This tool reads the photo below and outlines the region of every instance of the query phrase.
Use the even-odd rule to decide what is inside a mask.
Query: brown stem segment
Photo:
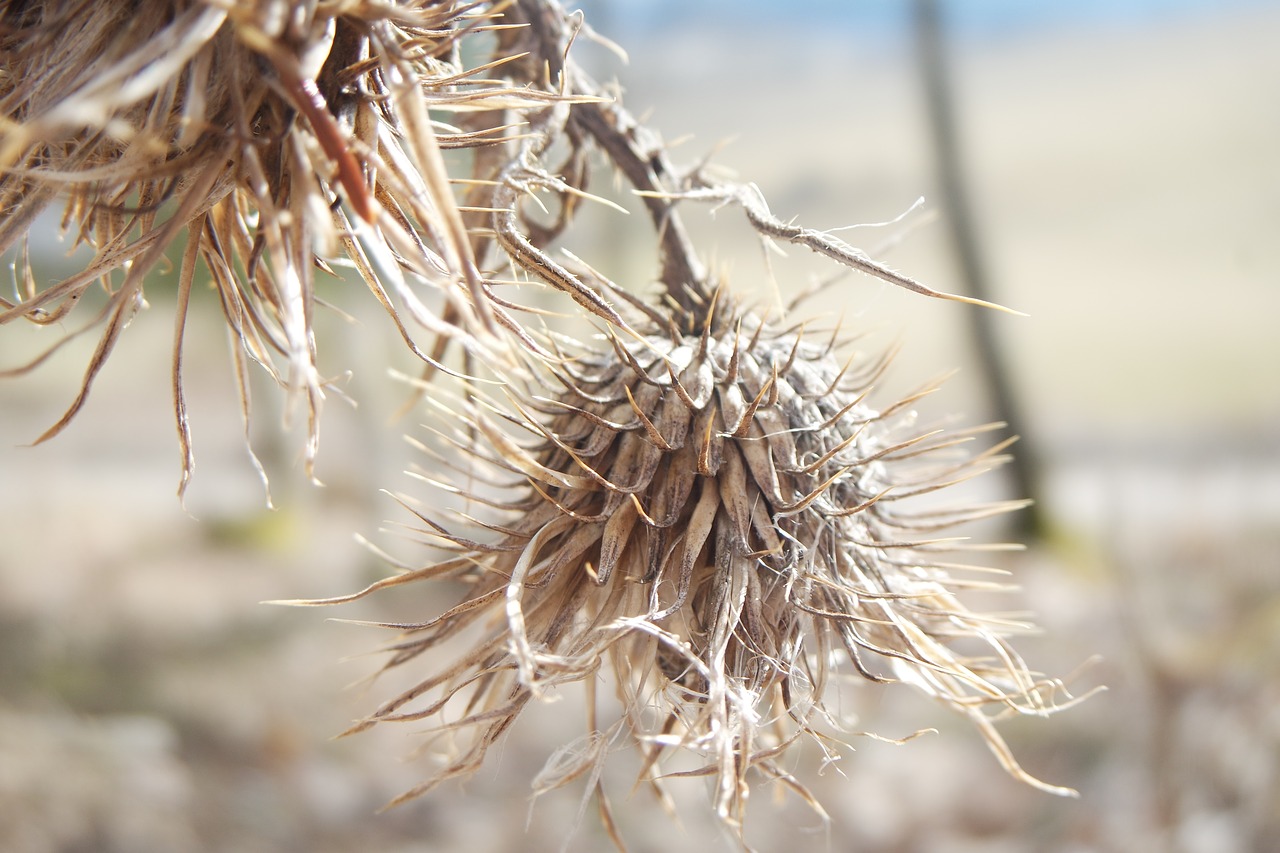
[[[642,127],[619,104],[591,101],[571,105],[568,121],[594,140],[642,197],[658,232],[662,255],[660,279],[671,299],[686,312],[711,303],[710,292],[705,271],[674,208],[675,200],[661,196],[677,188],[662,183],[675,177],[656,135]],[[595,81],[566,59],[568,49],[577,30],[573,22],[555,5],[526,0],[519,3],[537,43],[539,57],[545,64],[552,79],[559,77],[563,95],[599,99],[601,89]]]
[[[662,176],[673,174],[656,137],[634,121],[624,109],[615,104],[590,103],[577,106],[571,116],[602,148],[635,189],[639,191],[659,233],[662,261],[660,279],[673,300],[685,311],[694,309],[694,295],[704,305],[711,302],[706,274],[671,200],[646,193],[663,193]]]

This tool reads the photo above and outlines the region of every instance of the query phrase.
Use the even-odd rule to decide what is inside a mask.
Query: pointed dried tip
[[[989,309],[1019,317],[1028,317],[1029,315],[1025,313],[1000,304],[972,297],[938,291],[933,291],[925,295],[927,295],[946,300],[953,301]]]

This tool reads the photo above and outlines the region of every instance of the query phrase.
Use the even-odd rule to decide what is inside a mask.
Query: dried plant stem
[[[1017,315],[1021,313],[998,304],[967,296],[937,291],[868,257],[864,252],[830,233],[782,221],[773,215],[758,187],[748,184],[710,183],[699,177],[694,177],[698,186],[677,192],[652,194],[660,198],[736,204],[742,209],[752,226],[762,235],[806,247],[841,264],[920,295],[953,301]]]

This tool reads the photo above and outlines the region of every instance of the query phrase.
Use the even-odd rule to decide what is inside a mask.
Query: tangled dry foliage
[[[995,585],[980,568],[945,558],[964,546],[937,531],[1019,506],[1018,501],[949,510],[912,510],[912,500],[999,464],[1006,442],[971,456],[962,447],[983,429],[950,434],[914,426],[913,396],[873,409],[870,391],[888,359],[840,361],[837,341],[746,310],[702,266],[675,207],[691,200],[739,207],[763,238],[800,245],[903,288],[956,301],[878,264],[835,236],[777,220],[755,188],[673,168],[660,142],[568,58],[575,37],[590,30],[552,0],[441,2],[147,0],[3,4],[0,248],[22,241],[46,207],[64,204],[63,228],[95,253],[80,273],[41,285],[22,252],[16,298],[0,303],[0,322],[65,323],[92,287],[106,295],[87,322],[16,373],[32,370],[72,336],[101,329],[78,399],[42,440],[72,419],[143,295],[144,280],[172,245],[181,245],[173,359],[174,398],[187,482],[193,466],[182,389],[182,337],[200,265],[219,296],[243,390],[251,361],[308,402],[314,456],[319,405],[329,385],[317,369],[315,270],[353,266],[429,374],[442,442],[461,451],[439,456],[425,478],[483,510],[460,527],[422,511],[424,536],[453,554],[403,571],[350,597],[292,603],[335,604],[422,579],[454,578],[468,587],[457,606],[418,624],[399,624],[387,667],[423,660],[430,674],[352,729],[392,720],[435,719],[445,761],[439,773],[403,799],[475,770],[528,703],[569,682],[588,682],[590,731],[536,781],[540,791],[586,776],[610,825],[599,767],[621,736],[643,752],[643,778],[657,785],[671,754],[696,754],[724,821],[739,826],[753,774],[805,790],[775,759],[804,736],[837,753],[851,729],[825,699],[846,666],[872,682],[905,681],[971,719],[1009,772],[1054,793],[1020,769],[992,724],[1006,713],[1045,715],[1063,705],[1062,684],[1033,674],[1005,639],[1026,626],[966,609],[957,592]],[[642,198],[658,236],[660,297],[649,302],[553,244],[564,237],[589,194],[590,169],[603,161]],[[571,296],[595,344],[552,333],[501,289],[512,282],[544,285]],[[607,672],[616,690],[616,721],[597,714],[594,681]],[[470,637],[470,650],[451,660],[438,647]],[[467,149],[449,172],[442,150]],[[440,371],[449,342],[461,353]]]
[[[182,338],[200,264],[217,292],[227,324],[239,346],[233,350],[246,418],[248,362],[260,364],[282,387],[305,396],[310,419],[308,464],[317,453],[319,404],[332,383],[318,371],[312,324],[316,272],[336,263],[355,268],[413,351],[430,363],[411,328],[454,339],[491,329],[507,315],[487,299],[441,151],[501,144],[509,128],[485,126],[470,130],[436,124],[430,117],[538,107],[559,99],[555,91],[489,78],[487,68],[462,69],[458,56],[463,38],[504,26],[484,4],[347,2],[218,2],[159,0],[108,2],[5,2],[0,10],[2,130],[0,145],[0,252],[23,242],[16,298],[0,300],[0,323],[65,324],[91,289],[107,296],[85,323],[30,363],[6,370],[5,375],[29,372],[73,337],[101,329],[78,399],[39,440],[55,436],[75,416],[123,330],[143,302],[144,281],[174,246],[181,245],[173,358],[175,412],[184,453],[184,490],[193,466],[182,384]],[[25,241],[42,212],[62,203],[62,229],[95,253],[82,270],[61,281],[43,284],[31,271]],[[423,286],[445,299],[435,307]]]

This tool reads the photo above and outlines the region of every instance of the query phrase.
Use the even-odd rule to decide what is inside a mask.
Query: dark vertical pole
[[[964,293],[989,301],[1000,301],[993,296],[981,251],[959,149],[947,53],[938,0],[916,0],[913,4],[915,38],[925,97],[942,208],[964,284]],[[982,309],[965,311],[992,406],[1020,438],[1010,470],[1019,496],[1040,499],[1036,449],[1027,432],[993,325],[996,313]],[[1018,514],[1019,532],[1030,537],[1044,534],[1043,513],[1038,504]]]

